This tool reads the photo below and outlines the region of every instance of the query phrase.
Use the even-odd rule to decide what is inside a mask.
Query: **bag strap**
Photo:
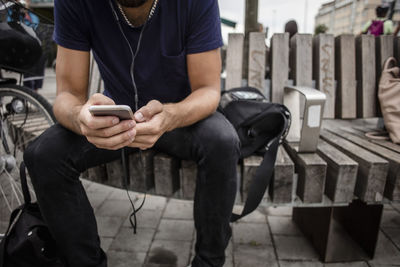
[[[267,188],[271,181],[273,175],[274,167],[280,139],[281,135],[274,138],[266,152],[265,152],[263,160],[260,166],[257,168],[256,173],[253,177],[248,192],[248,196],[245,203],[243,210],[241,214],[237,214],[233,213],[231,217],[231,222],[234,222],[250,213],[256,209],[259,205],[263,198]]]
[[[28,188],[26,175],[25,166],[24,162],[21,162],[20,169],[20,176],[22,191],[24,197],[25,203],[26,205],[31,203],[31,197],[29,192],[29,188]]]

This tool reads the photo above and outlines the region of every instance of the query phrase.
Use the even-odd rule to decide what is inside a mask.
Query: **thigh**
[[[121,153],[119,150],[115,151],[100,149],[87,141],[86,137],[77,134],[71,131],[59,124],[55,124],[47,130],[30,144],[25,152],[24,157],[25,161],[34,162],[35,165],[56,166],[60,164],[64,164],[73,168],[77,171],[81,172],[91,167],[108,162],[120,157]]]
[[[158,141],[155,146],[155,149],[162,152],[184,160],[193,160],[197,161],[198,157],[214,146],[220,144],[233,143],[238,146],[239,144],[239,140],[236,131],[227,119],[219,112],[215,112],[215,113],[204,119],[190,126],[176,129],[170,132],[165,133]]]

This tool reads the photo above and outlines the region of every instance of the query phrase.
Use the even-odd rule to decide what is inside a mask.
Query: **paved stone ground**
[[[194,226],[192,214],[193,202],[148,195],[142,210],[138,214],[138,233],[134,236],[128,220],[130,208],[127,198],[126,191],[82,180],[87,190],[88,196],[94,208],[98,224],[103,249],[107,251],[110,267],[141,266],[146,267],[187,266],[193,256],[193,248],[195,239]],[[319,260],[316,252],[291,219],[292,208],[284,207],[277,208],[267,207],[262,207],[252,214],[238,222],[233,224],[233,237],[226,251],[227,258],[225,266],[229,267],[262,266],[299,267],[326,267],[352,266],[357,267],[400,266],[400,204],[385,206],[376,254],[373,260],[366,262],[347,262],[332,264],[322,264]],[[137,205],[143,200],[143,194],[130,192]],[[176,265],[161,264],[176,261]]]
[[[147,196],[143,209],[138,214],[138,228],[137,235],[133,235],[128,218],[131,209],[124,190],[109,187],[83,180],[88,196],[96,215],[102,247],[107,252],[110,267],[169,267],[173,266],[180,267],[187,266],[193,256],[195,235],[192,213],[193,201],[185,201],[155,196]],[[371,261],[349,262],[330,264],[324,264],[319,261],[316,252],[291,219],[292,208],[284,207],[277,208],[267,207],[262,207],[257,211],[238,222],[233,224],[233,237],[226,251],[227,258],[225,266],[230,267],[266,266],[289,267],[319,267],[323,266],[332,267],[349,266],[357,267],[400,266],[400,204],[385,206],[375,258]],[[54,74],[48,70],[45,86],[41,93],[49,99],[54,99],[55,85]],[[143,200],[143,194],[130,192],[137,205]],[[176,262],[169,266],[167,262]]]

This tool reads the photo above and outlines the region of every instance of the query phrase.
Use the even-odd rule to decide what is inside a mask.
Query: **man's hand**
[[[135,140],[136,132],[136,122],[133,120],[126,120],[120,121],[118,117],[112,116],[93,116],[89,111],[89,107],[92,105],[115,105],[113,100],[101,94],[94,94],[82,107],[79,113],[78,118],[80,130],[90,143],[94,144],[96,147],[111,150],[117,150],[130,144]]]
[[[139,109],[134,115],[137,123],[136,127],[137,133],[134,142],[129,145],[131,147],[135,147],[139,148],[143,150],[153,147],[158,140],[165,132],[169,130],[170,121],[172,119],[170,114],[167,110],[165,106],[156,100],[152,100],[145,106]]]

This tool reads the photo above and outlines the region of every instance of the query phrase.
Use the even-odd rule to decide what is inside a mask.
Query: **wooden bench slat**
[[[289,65],[289,33],[282,33],[280,34],[273,34],[271,41],[271,98],[272,102],[279,103],[283,103],[284,88],[287,83],[288,79]]]
[[[325,130],[321,131],[321,137],[326,141],[340,150],[358,163],[359,165],[355,190],[355,195],[365,202],[377,202],[382,201],[385,184],[388,170],[388,162],[363,148],[339,136]]]
[[[336,97],[335,86],[335,78],[334,74],[335,70],[335,61],[334,40],[334,36],[330,34],[320,34],[313,38],[313,74],[316,81],[316,88],[326,94],[326,100],[324,110],[324,118],[335,118],[335,101]]]
[[[400,154],[376,144],[370,142],[364,137],[357,136],[346,131],[338,130],[337,133],[341,136],[363,148],[375,154],[389,162],[389,167],[388,178],[385,185],[384,196],[391,200],[400,200]],[[347,131],[351,131],[349,128]]]
[[[298,173],[298,177],[297,188],[296,193],[304,203],[318,203],[322,202],[323,198],[324,189],[327,166],[327,163],[319,156],[315,153],[298,153],[298,145],[291,143],[286,143],[285,147],[293,160],[294,161],[296,173]]]
[[[356,77],[358,81],[357,86],[357,117],[364,118],[372,117],[376,116],[376,71],[375,67],[376,63],[375,50],[375,37],[372,35],[361,35],[356,38],[356,58],[357,60]]]
[[[181,193],[181,197],[184,199],[194,199],[195,191],[197,176],[197,165],[194,161],[190,161],[185,160],[181,161],[180,177]]]
[[[354,196],[354,190],[356,182],[357,176],[358,164],[348,156],[341,152],[333,146],[320,139],[317,150],[318,155],[327,162],[327,174],[325,186],[325,193],[333,202],[338,203],[349,203],[353,200]]]
[[[226,74],[225,89],[228,90],[236,87],[240,87],[242,82],[243,55],[244,39],[244,35],[240,33],[230,33],[228,39],[229,45],[227,49],[226,68]]]
[[[336,110],[336,117],[341,118],[356,118],[356,87],[355,44],[355,40],[354,35],[348,34],[343,34],[335,38],[335,77],[338,82],[338,87],[337,94],[335,112]]]
[[[159,153],[154,156],[154,170],[155,192],[158,195],[165,196],[169,197],[174,195],[174,193],[178,190],[180,186],[179,175],[179,165],[180,163],[178,159],[170,156],[163,153]]]
[[[248,86],[254,87],[258,89],[264,93],[265,76],[266,60],[265,58],[266,56],[265,33],[261,32],[251,32],[249,38],[249,56],[248,63],[249,61],[248,76]]]
[[[277,156],[275,164],[273,182],[269,189],[269,192],[272,202],[277,204],[282,203],[291,203],[292,199],[294,172],[294,164],[292,160],[286,151],[283,146],[280,146],[278,150]]]
[[[130,183],[128,188],[135,191],[145,192],[153,188],[155,183],[154,180],[154,156],[155,152],[152,150],[147,150],[143,151],[134,153],[129,156]]]

